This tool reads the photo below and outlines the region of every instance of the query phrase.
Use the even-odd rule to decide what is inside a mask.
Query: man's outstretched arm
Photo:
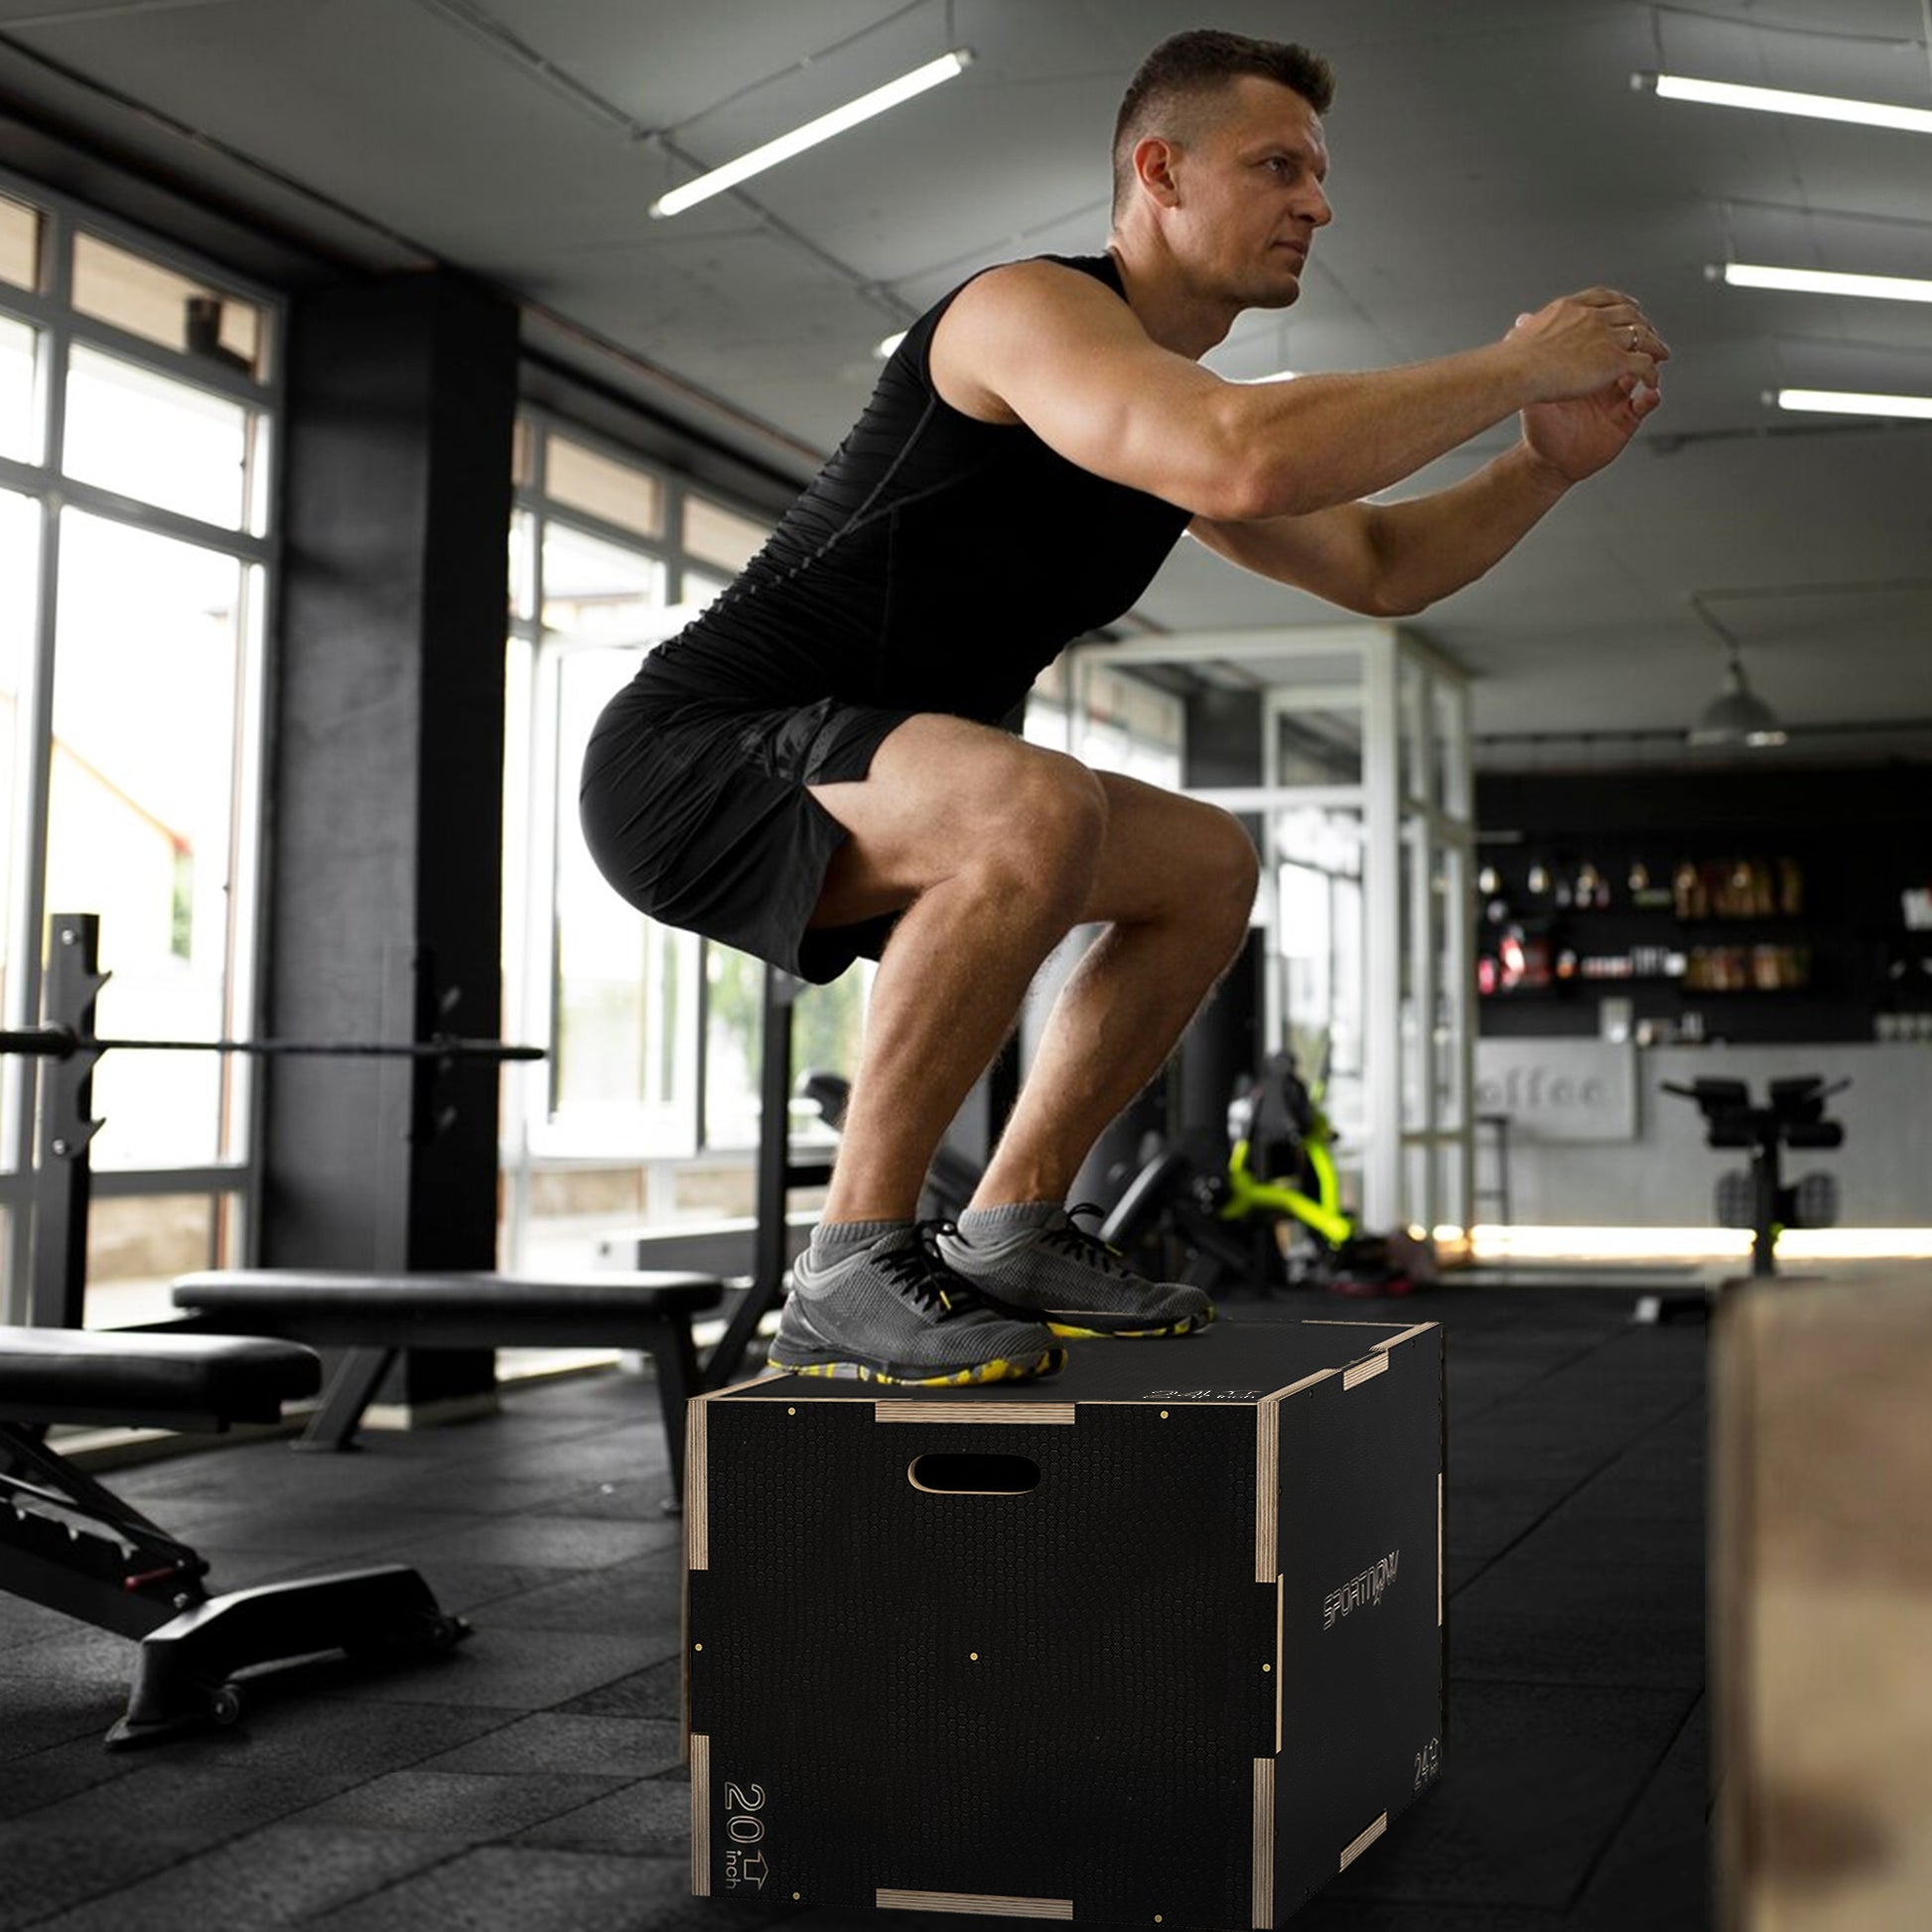
[[[1025,262],[992,271],[966,287],[939,326],[930,354],[934,380],[947,403],[983,421],[1024,423],[1059,454],[1086,470],[1166,499],[1213,522],[1243,522],[1321,511],[1383,490],[1520,410],[1590,397],[1623,379],[1650,385],[1667,350],[1632,298],[1603,288],[1561,299],[1521,321],[1503,340],[1448,357],[1395,368],[1255,385],[1229,382],[1152,340],[1130,309],[1088,276],[1054,264]]]
[[[1447,489],[1396,504],[1348,503],[1311,514],[1239,522],[1195,519],[1191,534],[1229,560],[1362,614],[1382,618],[1412,615],[1486,573],[1573,486],[1615,458],[1661,399],[1657,388],[1625,377],[1594,395],[1525,409],[1522,440],[1470,477]]]

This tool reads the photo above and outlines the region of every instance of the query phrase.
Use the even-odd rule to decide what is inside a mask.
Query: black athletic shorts
[[[632,684],[614,698],[601,717],[587,749],[580,797],[581,821],[589,850],[602,873],[630,904],[664,923],[702,933],[816,983],[831,981],[862,956],[877,958],[895,922],[892,915],[855,925],[808,930],[829,863],[848,834],[804,787],[865,778],[879,745],[912,713],[846,704],[829,698],[801,707],[765,709]]]

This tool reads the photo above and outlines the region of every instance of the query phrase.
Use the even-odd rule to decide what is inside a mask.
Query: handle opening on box
[[[1022,1455],[976,1452],[934,1452],[918,1456],[908,1465],[907,1478],[913,1487],[930,1494],[1023,1494],[1036,1487],[1041,1475],[1037,1463]]]

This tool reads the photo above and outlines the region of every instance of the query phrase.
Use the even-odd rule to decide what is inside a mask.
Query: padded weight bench
[[[201,1725],[231,1724],[240,1711],[239,1671],[338,1651],[356,1658],[449,1647],[469,1626],[444,1614],[418,1573],[396,1565],[264,1586],[212,1597],[204,1587],[207,1562],[51,1449],[43,1437],[48,1425],[69,1424],[217,1433],[238,1422],[277,1422],[283,1402],[312,1395],[321,1384],[320,1362],[310,1350],[287,1342],[213,1335],[0,1326],[0,1589],[140,1641],[139,1655],[126,1715],[106,1734],[110,1749],[155,1741]]]
[[[682,1495],[686,1403],[701,1387],[691,1327],[693,1316],[720,1306],[725,1286],[715,1275],[661,1271],[603,1271],[577,1278],[520,1278],[487,1273],[374,1273],[274,1269],[206,1271],[177,1279],[174,1303],[208,1327],[291,1338],[318,1347],[345,1347],[355,1351],[339,1370],[300,1447],[346,1449],[397,1352],[405,1348],[598,1347],[647,1351],[655,1366],[674,1488],[666,1508],[676,1508]]]

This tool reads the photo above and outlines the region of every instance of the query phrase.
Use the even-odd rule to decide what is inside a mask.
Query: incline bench
[[[275,1423],[284,1402],[313,1395],[321,1384],[321,1364],[310,1350],[287,1342],[213,1335],[0,1326],[0,1589],[140,1641],[127,1713],[107,1734],[109,1748],[157,1740],[189,1728],[232,1723],[241,1709],[234,1673],[334,1651],[361,1658],[416,1649],[444,1649],[468,1632],[462,1620],[445,1615],[415,1570],[388,1566],[208,1595],[205,1560],[49,1447],[43,1433],[53,1424],[216,1433],[235,1423]]]
[[[522,1278],[464,1272],[371,1273],[326,1270],[208,1270],[179,1278],[173,1286],[175,1304],[208,1327],[289,1338],[317,1347],[343,1347],[361,1352],[345,1360],[304,1438],[305,1447],[346,1448],[395,1355],[403,1348],[596,1347],[648,1352],[655,1366],[673,1485],[668,1507],[675,1508],[682,1494],[686,1403],[701,1387],[691,1327],[693,1316],[719,1307],[725,1290],[718,1276],[670,1271],[605,1271],[574,1278]]]

